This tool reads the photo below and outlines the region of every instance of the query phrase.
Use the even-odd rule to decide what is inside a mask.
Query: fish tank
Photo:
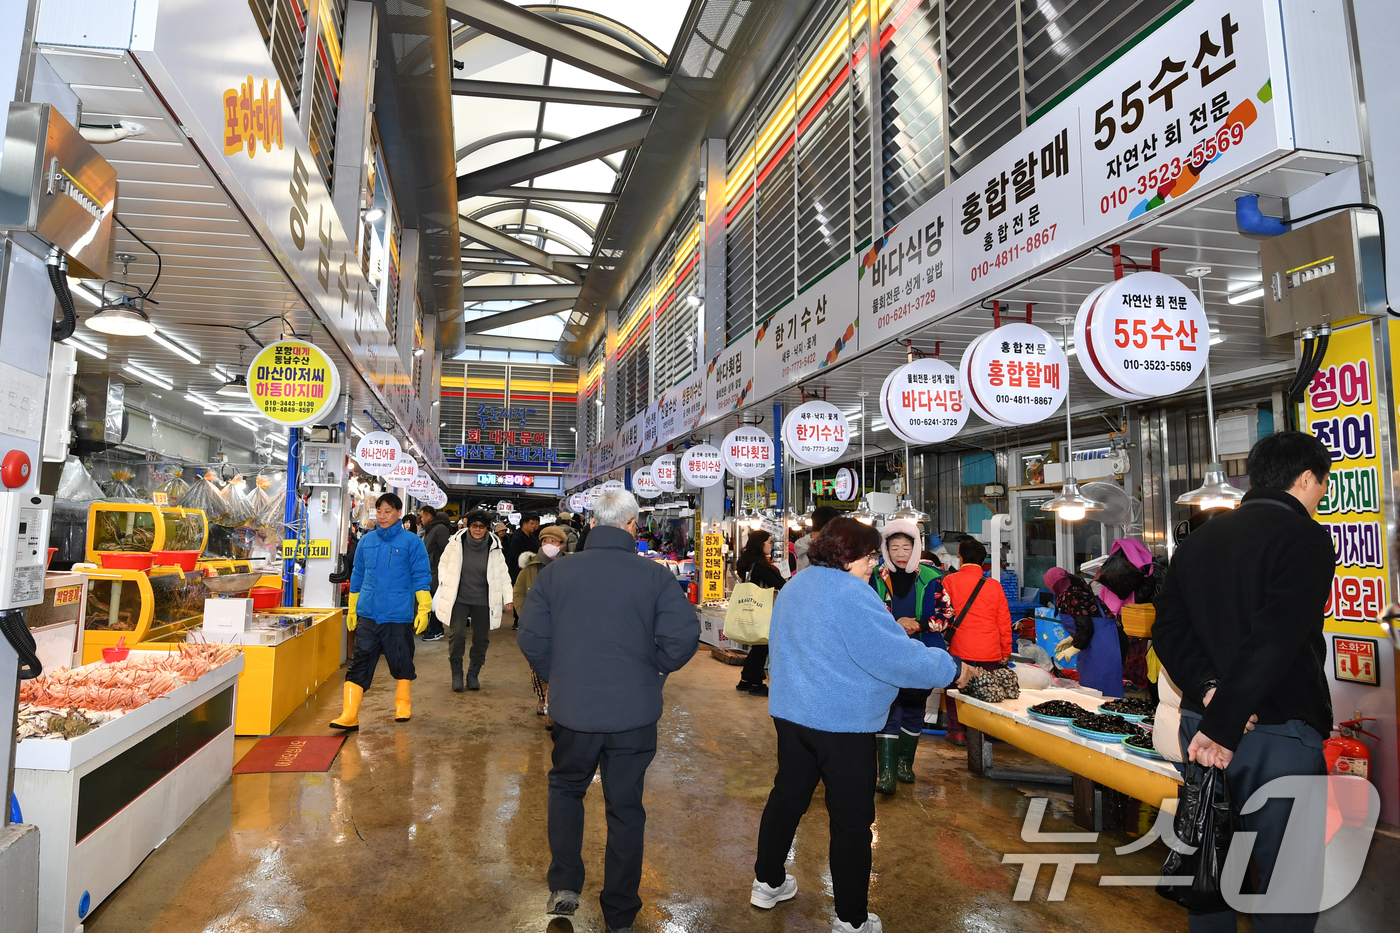
[[[208,538],[208,527],[205,515],[201,510],[139,503],[94,501],[89,507],[87,538],[87,560],[97,563],[102,553],[144,553],[154,551],[203,551]]]

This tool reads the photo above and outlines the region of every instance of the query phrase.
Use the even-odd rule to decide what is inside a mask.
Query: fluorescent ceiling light
[[[362,437],[364,436],[365,432],[352,422],[350,428],[351,433],[357,436]]]
[[[240,417],[233,417],[234,422],[250,429],[255,432],[260,429],[260,425]]]
[[[69,289],[71,293],[96,306],[100,306],[102,302],[101,296],[96,293],[89,287],[83,283],[68,276],[68,280]]]
[[[72,346],[76,349],[98,359],[103,360],[107,359],[107,353],[102,349],[81,339],[76,333],[62,342]]]
[[[281,433],[274,433],[270,435],[272,442],[282,445],[286,445],[288,443],[288,439],[286,435]]]
[[[1264,284],[1260,283],[1248,287],[1239,291],[1227,294],[1227,301],[1232,305],[1236,305],[1245,303],[1254,300],[1263,296],[1265,291]]]
[[[192,392],[187,392],[184,397],[190,401],[203,406],[206,414],[216,414],[220,413],[220,406],[215,402],[197,394]]]
[[[197,354],[169,339],[158,331],[154,331],[147,335],[154,341],[178,356],[193,364],[198,364],[202,361]]]
[[[148,382],[168,391],[174,388],[173,383],[162,377],[156,375],[145,370],[134,364],[128,363],[122,366],[123,370],[143,381]]]

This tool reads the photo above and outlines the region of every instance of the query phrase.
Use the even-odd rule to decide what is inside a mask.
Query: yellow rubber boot
[[[412,681],[408,680],[398,680],[395,698],[395,716],[396,722],[407,722],[411,717],[411,701],[410,694]]]
[[[358,714],[364,693],[363,688],[347,680],[344,685],[342,714],[330,723],[331,727],[343,730],[347,732],[359,730]]]

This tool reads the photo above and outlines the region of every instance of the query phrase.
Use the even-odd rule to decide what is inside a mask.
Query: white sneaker
[[[833,919],[832,933],[883,933],[883,927],[880,918],[872,912],[868,912],[866,922],[857,928],[837,918]]]
[[[797,892],[797,881],[791,874],[785,876],[785,880],[781,886],[775,888],[757,880],[753,882],[751,893],[751,904],[759,908],[770,909],[780,902],[793,898]]]

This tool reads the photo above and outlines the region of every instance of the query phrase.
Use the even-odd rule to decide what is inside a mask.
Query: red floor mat
[[[302,772],[324,772],[331,766],[344,740],[345,736],[288,736],[263,738],[234,768],[233,774]]]

